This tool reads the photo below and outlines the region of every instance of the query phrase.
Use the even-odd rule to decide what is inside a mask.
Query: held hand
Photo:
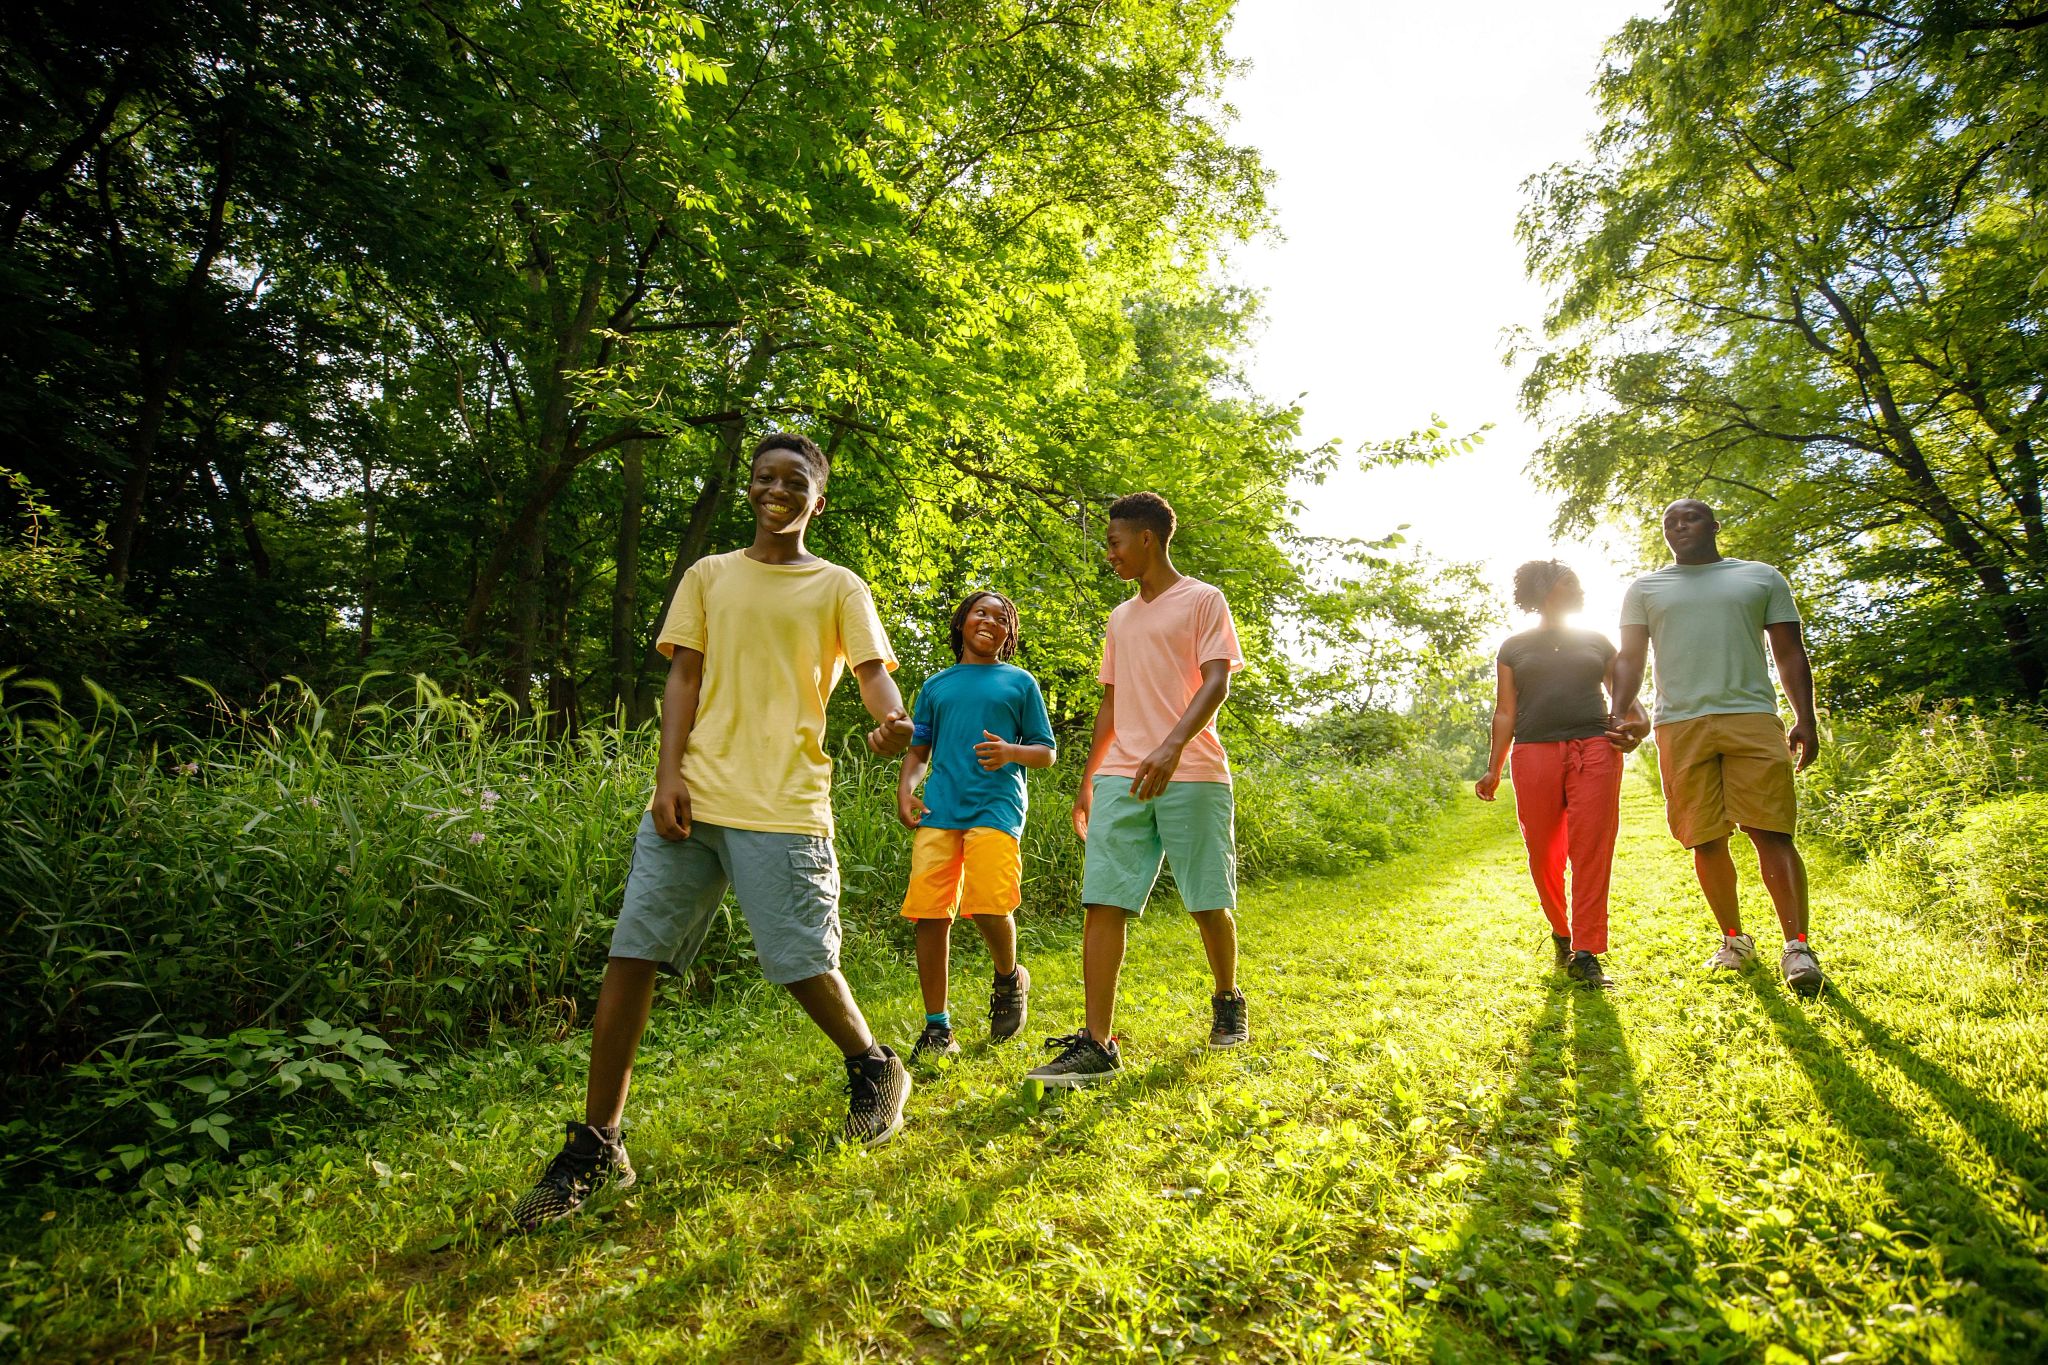
[[[1624,716],[1618,717],[1611,716],[1607,723],[1606,738],[1613,747],[1624,753],[1630,752],[1639,746],[1648,733],[1650,725],[1642,719]]]
[[[1803,772],[1816,760],[1819,750],[1819,739],[1815,724],[1810,721],[1799,721],[1788,730],[1786,737],[1788,748],[1794,756],[1796,771]]]
[[[662,838],[674,842],[682,841],[689,836],[692,816],[690,795],[686,783],[680,773],[663,775],[657,778],[652,812],[657,832]]]
[[[909,748],[914,736],[914,725],[900,710],[890,710],[878,726],[867,735],[867,742],[872,752],[884,757],[897,757]]]
[[[915,829],[919,827],[922,819],[928,809],[917,792],[899,789],[897,796],[897,812],[900,822],[908,828]]]
[[[1489,773],[1474,783],[1475,794],[1481,801],[1494,802],[1501,780],[1501,775],[1497,773]]]
[[[1084,777],[1082,785],[1075,798],[1071,816],[1073,827],[1077,838],[1086,843],[1092,810],[1092,793],[1088,780]]]
[[[984,741],[974,746],[980,766],[987,771],[996,771],[1015,760],[1014,745],[1002,740],[991,732],[984,730]]]
[[[1141,762],[1132,780],[1132,794],[1140,800],[1150,800],[1165,790],[1182,757],[1182,750],[1168,742],[1156,749]]]

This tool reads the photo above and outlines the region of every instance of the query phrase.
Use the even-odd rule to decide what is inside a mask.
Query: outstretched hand
[[[867,735],[867,742],[872,752],[884,757],[897,757],[909,748],[914,736],[914,725],[900,710],[890,710],[883,718],[881,723]]]

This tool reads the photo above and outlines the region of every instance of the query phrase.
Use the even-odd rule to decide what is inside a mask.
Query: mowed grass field
[[[991,1050],[980,1018],[987,962],[958,939],[954,1007],[967,1055],[947,1071],[921,1074],[903,1136],[875,1153],[829,1149],[844,1085],[837,1059],[778,992],[740,982],[703,1001],[663,995],[643,1055],[627,1133],[643,1183],[609,1214],[511,1238],[505,1216],[579,1107],[584,1035],[473,1057],[439,1093],[349,1140],[305,1152],[239,1194],[153,1211],[97,1196],[26,1209],[9,1235],[5,1348],[34,1359],[673,1360],[2023,1360],[2048,1357],[2048,1000],[1992,949],[1856,904],[1852,870],[1816,860],[1815,941],[1834,984],[1812,1003],[1784,991],[1771,947],[1745,979],[1704,977],[1713,928],[1649,790],[1630,782],[1615,891],[1611,996],[1573,991],[1549,968],[1547,934],[1528,889],[1510,805],[1462,804],[1423,850],[1356,876],[1256,887],[1242,909],[1243,972],[1255,1042],[1235,1054],[1206,1052],[1206,979],[1193,929],[1164,905],[1134,930],[1123,1003],[1127,1076],[1090,1092],[1032,1098],[1017,1083],[1045,1037],[1078,1022],[1076,915],[1025,917],[1034,1014],[1020,1043]],[[857,943],[848,968],[879,1032],[905,1049],[922,1017],[908,961]],[[1761,943],[1777,935],[1752,874],[1744,906]]]

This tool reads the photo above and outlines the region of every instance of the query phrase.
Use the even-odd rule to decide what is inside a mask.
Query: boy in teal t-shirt
[[[1047,768],[1055,759],[1054,737],[1039,686],[1029,673],[1007,662],[1015,653],[1018,637],[1016,608],[1002,594],[976,591],[959,604],[951,621],[950,642],[958,663],[928,679],[913,705],[913,738],[899,781],[898,814],[916,832],[903,915],[915,922],[920,982],[927,1012],[925,1028],[913,1051],[912,1060],[958,1054],[948,1007],[950,932],[956,914],[972,917],[989,951],[995,973],[990,1004],[991,1041],[1005,1041],[1021,1030],[1027,1010],[1028,974],[1017,961],[1013,912],[1021,902],[1021,843],[1028,802],[1023,768]],[[916,793],[920,779],[926,779],[923,800]]]

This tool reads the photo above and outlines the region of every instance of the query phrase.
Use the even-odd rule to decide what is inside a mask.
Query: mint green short
[[[1159,796],[1144,802],[1131,795],[1131,778],[1100,773],[1093,780],[1093,801],[1085,852],[1082,900],[1085,905],[1111,906],[1141,915],[1164,862],[1171,867],[1182,902],[1189,913],[1234,908],[1237,900],[1237,866],[1234,832],[1234,799],[1231,784],[1205,781],[1171,782]]]

